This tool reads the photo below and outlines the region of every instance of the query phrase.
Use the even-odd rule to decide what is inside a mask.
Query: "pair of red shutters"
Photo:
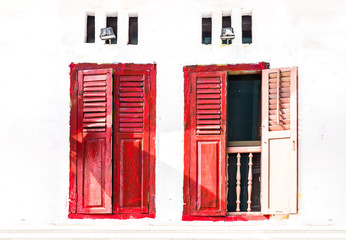
[[[70,200],[70,217],[76,217],[89,215],[94,217],[98,214],[123,217],[125,218],[136,214],[149,216],[154,214],[155,160],[155,105],[156,97],[155,81],[156,69],[154,65],[114,64],[104,65],[88,64],[71,65],[71,100],[72,104],[71,115],[71,167]]]
[[[109,214],[126,218],[130,216],[155,216],[154,199],[155,176],[156,70],[155,65],[115,64],[106,65],[86,64],[71,65],[71,148],[70,217],[93,216],[100,214]],[[262,214],[296,213],[297,207],[297,68],[262,70],[266,63],[237,65],[185,67],[185,103],[184,118],[185,122],[184,143],[184,216],[226,216],[226,167],[227,163],[226,146],[226,94],[227,72],[262,73],[262,97],[261,210]]]
[[[262,74],[261,139],[261,214],[288,214],[297,212],[297,68],[265,69],[269,67],[265,62],[258,64],[247,64],[216,66],[192,66],[184,68],[185,78],[185,103],[184,168],[184,217],[194,216],[198,217],[215,216],[226,216],[227,188],[226,184],[227,174],[227,146],[226,133],[227,121],[226,117],[227,105],[227,74]]]

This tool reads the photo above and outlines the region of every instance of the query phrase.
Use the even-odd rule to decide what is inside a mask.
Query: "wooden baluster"
[[[247,202],[248,206],[247,211],[250,212],[251,212],[251,202],[252,204],[251,200],[252,186],[252,168],[253,164],[252,159],[253,159],[253,155],[251,152],[249,155],[249,160],[248,167],[249,165],[248,178],[248,200]]]
[[[237,197],[236,204],[236,211],[239,212],[240,212],[240,197],[241,185],[240,187],[241,183],[241,175],[240,171],[241,161],[240,163],[241,156],[239,152],[237,155],[237,166],[236,183],[236,199]]]

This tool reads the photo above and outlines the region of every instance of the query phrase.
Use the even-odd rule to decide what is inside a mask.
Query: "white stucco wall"
[[[68,0],[36,0],[30,1],[16,0],[1,3],[0,26],[1,31],[0,46],[1,91],[0,96],[0,227],[13,226],[17,228],[24,226],[80,225],[147,226],[163,224],[169,226],[195,225],[200,223],[186,223],[181,221],[183,201],[182,189],[183,185],[183,66],[199,64],[221,64],[270,62],[271,68],[278,67],[298,66],[299,76],[299,173],[299,214],[290,216],[288,220],[241,223],[204,223],[205,227],[222,224],[229,226],[309,226],[342,226],[346,221],[346,189],[343,185],[346,181],[346,138],[346,86],[344,73],[346,49],[346,2],[342,0],[323,1],[319,0],[300,1],[276,0],[251,1],[229,0],[177,0],[173,1],[103,0],[74,1]],[[156,219],[126,220],[68,220],[69,151],[69,66],[70,62],[114,63],[157,63],[157,100]],[[118,17],[118,45],[104,45],[97,36],[95,44],[84,44],[86,13],[96,13],[96,36],[105,24],[106,15],[116,13]],[[219,39],[222,11],[231,11],[236,38],[231,46],[221,46]],[[253,12],[253,45],[242,45],[239,37],[242,11]],[[139,45],[127,45],[127,28],[128,14],[138,13],[139,22]],[[201,18],[202,14],[211,14],[213,21],[213,45],[201,45]]]

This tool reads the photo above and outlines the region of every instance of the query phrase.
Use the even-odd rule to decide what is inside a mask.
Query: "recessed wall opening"
[[[260,141],[261,103],[261,75],[257,74],[249,74],[247,75],[229,75],[227,85],[227,114],[228,132],[227,131],[228,141]]]
[[[110,43],[108,42],[110,41],[105,41],[106,44],[113,44],[117,44],[117,18],[116,16],[112,17],[110,16],[106,18],[106,26],[108,27],[112,27],[113,29],[113,31],[116,37],[115,39],[111,39]]]
[[[251,44],[252,42],[252,16],[250,15],[243,15],[242,18],[242,43],[245,44]]]
[[[227,146],[233,151],[228,151],[228,183],[227,210],[229,214],[251,212],[260,212],[260,184],[261,164],[260,141],[261,137],[260,133],[261,125],[261,74],[247,74],[245,75],[228,75],[227,82]]]
[[[222,28],[227,28],[232,27],[231,22],[231,17],[230,15],[226,15],[222,17]],[[222,40],[222,44],[231,44],[232,41]]]
[[[205,45],[211,44],[212,38],[212,18],[208,17],[209,18],[202,18],[202,44],[207,44]]]
[[[137,45],[138,43],[138,17],[129,17],[129,37],[128,44],[133,45]]]
[[[86,38],[86,43],[95,43],[95,16],[87,15],[87,21]]]

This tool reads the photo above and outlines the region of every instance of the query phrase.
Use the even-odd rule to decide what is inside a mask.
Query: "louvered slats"
[[[88,75],[84,76],[83,83],[83,130],[85,133],[92,132],[106,132],[106,115],[107,103],[106,99],[107,93],[107,82],[106,80],[107,76],[103,74],[104,75]]]
[[[199,135],[221,135],[221,79],[217,77],[198,77],[196,81],[196,133]]]
[[[118,91],[119,109],[119,132],[127,132],[142,133],[144,129],[143,123],[144,101],[144,75],[123,75],[119,77],[119,87]]]
[[[290,128],[290,93],[290,71],[284,71],[276,70],[278,71],[269,73],[269,117],[269,131],[287,130],[291,129]]]

